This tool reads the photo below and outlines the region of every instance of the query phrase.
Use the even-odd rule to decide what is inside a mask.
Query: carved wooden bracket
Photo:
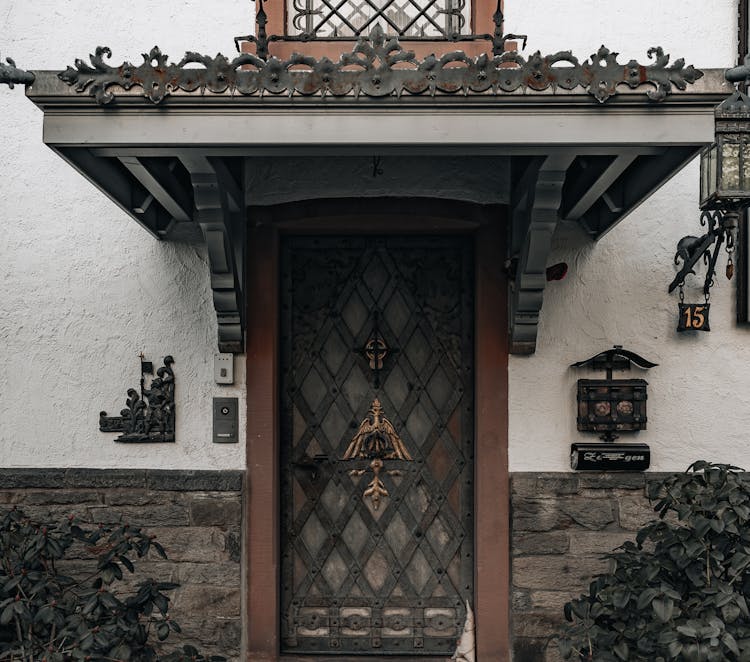
[[[244,227],[241,216],[243,205],[242,192],[221,160],[213,161],[204,156],[191,154],[180,157],[189,173],[194,194],[194,221],[200,226],[207,247],[214,303],[218,324],[218,348],[220,352],[244,352],[244,295],[242,282],[244,247]]]
[[[510,352],[514,354],[530,354],[535,351],[537,331],[546,280],[546,268],[553,234],[560,219],[560,210],[563,188],[568,168],[574,159],[575,154],[565,153],[534,159],[528,166],[515,192],[512,210],[513,236],[514,245],[512,251],[518,258],[510,314]]]

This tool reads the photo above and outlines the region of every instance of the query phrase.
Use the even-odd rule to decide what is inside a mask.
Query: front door
[[[474,549],[473,504],[474,403],[473,398],[473,245],[467,237],[361,237],[287,237],[281,247],[281,651],[299,654],[450,655],[464,625],[467,604],[473,604]]]

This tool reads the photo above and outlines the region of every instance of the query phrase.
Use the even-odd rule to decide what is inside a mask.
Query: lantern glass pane
[[[727,142],[721,144],[721,183],[719,188],[724,191],[736,191],[740,190],[740,145],[736,142]]]
[[[713,148],[702,151],[700,161],[700,198],[701,202],[706,200],[709,194],[709,162]]]
[[[741,190],[747,193],[750,193],[750,143],[747,138],[743,138],[741,146],[740,162],[741,166]]]
[[[718,183],[717,178],[718,146],[715,145],[711,147],[709,152],[708,175],[708,196],[715,194]]]

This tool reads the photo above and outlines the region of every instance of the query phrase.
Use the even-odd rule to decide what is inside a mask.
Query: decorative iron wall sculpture
[[[164,366],[159,368],[147,389],[145,375],[154,373],[152,363],[141,360],[141,372],[140,391],[130,387],[127,392],[126,407],[122,409],[119,416],[108,416],[105,411],[100,412],[99,426],[101,432],[122,432],[123,434],[114,440],[120,442],[175,442],[175,409],[174,394],[175,380],[172,365],[174,361],[172,356],[165,356]]]
[[[175,90],[248,95],[355,96],[380,97],[429,94],[502,94],[516,91],[583,88],[601,103],[615,95],[617,86],[623,84],[633,88],[650,84],[647,96],[655,102],[664,99],[674,86],[684,89],[704,74],[679,58],[669,67],[669,57],[658,47],[648,50],[648,56],[656,59],[648,67],[632,60],[626,64],[617,63],[617,54],[603,47],[583,64],[567,50],[545,56],[537,52],[526,59],[516,51],[482,55],[473,58],[460,51],[418,59],[412,51],[404,50],[398,38],[387,37],[378,24],[368,37],[361,36],[350,53],[341,54],[339,61],[296,54],[285,60],[259,57],[262,45],[258,44],[259,55],[244,53],[231,60],[220,54],[213,58],[189,51],[178,64],[168,63],[168,57],[156,47],[143,56],[144,62],[138,66],[126,62],[116,68],[104,63],[112,51],[100,46],[90,58],[91,66],[80,60],[59,75],[60,79],[80,92],[88,91],[100,104],[110,103],[115,95],[111,88],[117,86],[127,89],[141,87],[146,98],[158,104]],[[199,63],[203,68],[187,67]]]

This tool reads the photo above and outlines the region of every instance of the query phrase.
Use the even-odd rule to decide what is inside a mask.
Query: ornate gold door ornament
[[[365,498],[369,497],[375,510],[379,509],[381,498],[388,496],[388,492],[383,482],[380,478],[380,474],[384,467],[384,460],[394,459],[408,461],[412,461],[412,457],[397,433],[393,425],[385,416],[379,399],[375,398],[365,419],[361,422],[358,430],[352,439],[342,459],[344,460],[371,459],[369,467],[374,475],[373,479],[367,486],[363,494]],[[348,474],[354,476],[362,476],[368,469],[352,469]],[[389,470],[384,473],[395,476],[402,474],[397,470]]]

